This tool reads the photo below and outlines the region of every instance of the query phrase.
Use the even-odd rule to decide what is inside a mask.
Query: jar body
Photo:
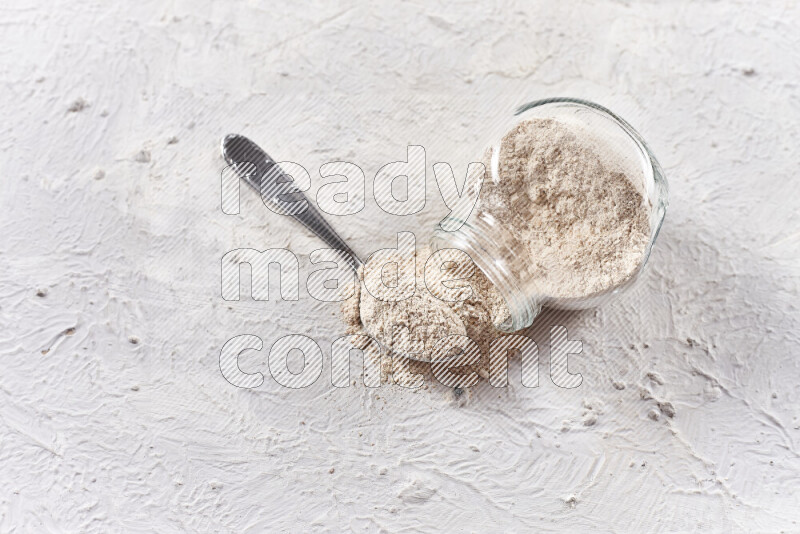
[[[535,229],[527,205],[518,210],[519,202],[530,202],[530,198],[523,196],[517,199],[515,189],[509,186],[512,180],[522,183],[530,177],[511,176],[510,167],[502,165],[501,154],[508,154],[508,148],[502,144],[512,142],[502,138],[493,143],[484,157],[486,175],[478,203],[466,220],[450,221],[434,230],[433,248],[457,248],[467,253],[502,295],[510,312],[509,319],[498,328],[511,333],[529,326],[544,306],[565,309],[583,309],[596,306],[628,289],[638,279],[646,264],[664,218],[668,201],[668,187],[662,169],[639,134],[627,123],[602,106],[587,101],[565,98],[555,98],[530,103],[520,107],[512,120],[508,130],[530,119],[550,120],[578,129],[596,152],[613,158],[615,169],[621,171],[641,197],[637,215],[647,226],[640,237],[642,246],[636,249],[635,258],[627,258],[630,268],[604,286],[596,285],[573,289],[567,279],[559,286],[559,263],[566,260],[546,253],[533,258],[526,246],[526,235],[544,239]],[[552,274],[555,279],[543,284],[542,279]],[[444,226],[458,229],[454,231],[443,231]]]

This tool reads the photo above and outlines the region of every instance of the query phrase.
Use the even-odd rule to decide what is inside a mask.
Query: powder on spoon
[[[381,300],[361,286],[354,297],[344,302],[342,306],[343,317],[348,326],[348,333],[362,333],[362,329],[385,347],[401,354],[413,353],[415,359],[430,360],[432,350],[438,340],[448,335],[466,335],[477,344],[487,358],[491,340],[503,334],[493,326],[504,322],[509,312],[503,299],[495,288],[478,268],[474,267],[472,277],[457,284],[466,286],[457,291],[462,292],[454,302],[441,299],[430,291],[444,281],[452,279],[456,268],[464,263],[457,255],[463,256],[460,251],[442,250],[436,261],[429,264],[426,272],[426,262],[433,252],[429,247],[418,248],[415,258],[392,258],[399,263],[415,261],[415,295],[402,301]],[[407,338],[394,334],[397,328],[407,327],[411,336]],[[359,272],[359,279],[365,277],[363,267]],[[380,276],[379,271],[366,276]]]

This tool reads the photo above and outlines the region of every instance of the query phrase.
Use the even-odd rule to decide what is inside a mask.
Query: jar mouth
[[[494,325],[498,330],[505,333],[515,332],[529,327],[542,308],[542,300],[525,294],[506,263],[498,259],[512,257],[513,251],[492,237],[491,229],[495,227],[491,215],[483,213],[467,222],[453,219],[452,221],[462,226],[454,231],[445,231],[438,227],[434,232],[431,244],[434,249],[451,248],[460,250],[467,254],[497,290],[505,302],[510,315],[503,323]]]

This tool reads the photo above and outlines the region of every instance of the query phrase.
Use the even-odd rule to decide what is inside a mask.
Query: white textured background
[[[800,309],[800,229],[798,165],[800,132],[800,10],[795,2],[528,2],[448,6],[419,2],[400,7],[189,0],[117,2],[11,0],[0,9],[0,532],[91,531],[453,531],[800,531]],[[299,161],[312,172],[312,196],[320,184],[319,165],[339,158],[359,164],[370,178],[385,163],[404,158],[407,143],[425,145],[429,163],[449,161],[459,176],[517,104],[555,95],[581,96],[603,103],[629,120],[647,138],[671,180],[671,205],[645,280],[635,291],[605,308],[558,318],[585,347],[570,363],[585,379],[577,390],[560,390],[549,381],[546,334],[557,317],[545,313],[532,332],[543,350],[540,388],[521,388],[516,365],[508,390],[481,389],[458,401],[443,387],[417,391],[331,387],[328,361],[318,384],[302,392],[282,390],[270,377],[259,390],[236,390],[218,372],[219,350],[227,339],[246,332],[263,338],[265,350],[242,360],[245,370],[266,372],[266,350],[282,334],[307,333],[330,355],[330,342],[341,333],[334,304],[317,304],[301,289],[300,302],[224,302],[219,296],[219,258],[234,247],[288,247],[300,256],[302,274],[318,241],[244,192],[241,216],[226,216],[219,210],[219,138],[230,131],[250,135],[278,159]],[[410,229],[423,239],[446,211],[432,186],[428,206],[416,219],[382,216],[369,197],[366,211],[334,222],[361,255],[391,244],[396,229]],[[657,408],[667,401],[676,408],[673,419]]]

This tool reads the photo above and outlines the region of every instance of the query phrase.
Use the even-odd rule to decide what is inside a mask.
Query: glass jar
[[[483,208],[482,201],[489,181],[496,185],[510,178],[501,174],[499,160],[504,136],[490,146],[485,156],[486,176],[478,203],[466,220],[452,220],[435,228],[432,245],[434,249],[455,248],[466,252],[494,285],[505,300],[510,313],[497,327],[504,332],[514,332],[530,326],[543,307],[566,309],[582,309],[594,307],[630,288],[642,273],[662,224],[668,202],[668,186],[661,167],[640,135],[625,121],[604,107],[588,101],[570,98],[551,98],[525,104],[518,109],[505,131],[529,119],[551,119],[578,127],[592,145],[606,156],[613,156],[615,163],[621,166],[643,199],[641,207],[649,221],[649,241],[644,248],[639,266],[627,274],[626,278],[613,286],[593,293],[577,296],[551,295],[528,276],[522,275],[531,268],[531,257],[521,250],[520,243],[511,238],[507,220],[503,222],[504,214],[490,208]],[[454,228],[453,223],[462,224],[456,231],[444,231],[442,227]]]

